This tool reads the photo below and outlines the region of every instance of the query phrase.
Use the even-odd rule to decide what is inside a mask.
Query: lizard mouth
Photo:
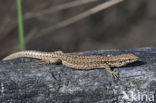
[[[129,59],[124,61],[124,62],[131,63],[135,62],[139,60],[139,58],[134,58],[136,59]]]

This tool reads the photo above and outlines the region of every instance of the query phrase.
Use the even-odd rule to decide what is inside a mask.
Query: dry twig
[[[123,1],[124,0],[112,0],[108,1],[99,5],[97,5],[97,6],[90,9],[82,13],[80,13],[80,14],[70,18],[59,23],[58,23],[55,25],[46,29],[42,30],[36,37],[40,37],[46,34],[48,34],[48,32],[61,28],[69,25],[76,22],[89,16],[105,9],[119,3]]]
[[[98,1],[96,0],[75,0],[77,1],[73,1],[69,3],[65,3],[54,7],[43,10],[37,13],[33,13],[31,12],[30,14],[30,12],[24,15],[24,19],[30,19],[30,18],[42,16],[47,14],[56,12],[66,9],[78,6],[83,5],[88,3]]]

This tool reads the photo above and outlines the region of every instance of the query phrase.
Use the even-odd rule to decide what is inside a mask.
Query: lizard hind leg
[[[61,60],[57,58],[52,58],[48,60],[49,64],[57,64],[61,63]]]
[[[49,63],[48,61],[40,60],[35,60],[34,63],[36,63],[40,65],[46,64],[50,64]]]
[[[41,65],[46,64],[57,64],[62,62],[58,59],[52,58],[53,59],[49,59],[43,60],[45,59],[37,60],[34,62]]]

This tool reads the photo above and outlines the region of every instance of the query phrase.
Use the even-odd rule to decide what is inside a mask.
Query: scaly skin
[[[7,60],[15,59],[21,57],[27,57],[40,59],[46,63],[53,63],[62,62],[65,66],[70,67],[75,69],[79,69],[86,70],[97,68],[104,68],[112,75],[116,78],[117,77],[118,77],[117,73],[111,70],[110,67],[121,67],[126,65],[130,63],[132,63],[138,61],[139,57],[136,56],[132,54],[124,54],[113,56],[98,56],[94,55],[88,56],[76,55],[72,55],[67,53],[63,53],[62,51],[51,52],[47,52],[31,51],[23,51],[15,53],[14,53],[8,56],[3,59],[4,61]]]

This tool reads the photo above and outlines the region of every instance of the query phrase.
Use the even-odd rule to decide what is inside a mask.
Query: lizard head
[[[135,54],[129,54],[131,53],[127,54],[123,54],[115,56],[113,57],[115,57],[110,65],[113,67],[120,67],[125,65],[131,63],[135,62],[139,60],[139,57],[134,55]]]

